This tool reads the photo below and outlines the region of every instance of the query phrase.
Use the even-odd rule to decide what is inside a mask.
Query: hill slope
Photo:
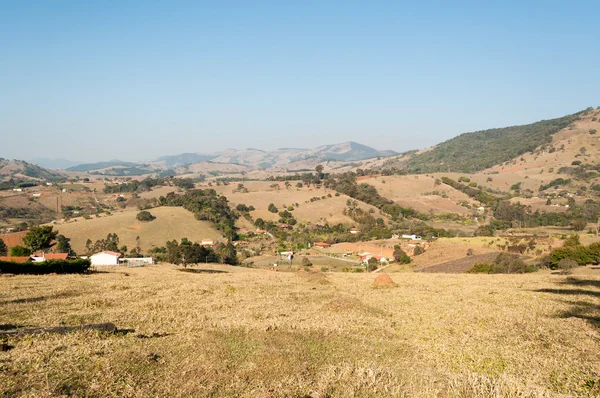
[[[130,249],[134,248],[136,243],[136,236],[140,237],[142,251],[146,252],[153,246],[163,246],[167,240],[187,238],[193,241],[199,241],[205,238],[209,238],[216,241],[223,239],[221,234],[207,221],[198,221],[191,212],[179,207],[161,207],[151,209],[150,212],[157,218],[153,221],[144,223],[136,219],[137,210],[129,210],[109,216],[104,216],[87,220],[81,219],[63,224],[55,225],[55,229],[60,233],[70,238],[73,249],[78,253],[84,253],[86,240],[90,239],[94,242],[98,239],[105,238],[108,233],[116,233],[120,239],[120,245],[125,245]]]
[[[49,170],[22,160],[9,160],[0,158],[0,180],[17,179],[23,179],[46,180],[50,181],[62,179],[66,176],[59,172]]]
[[[532,124],[493,129],[463,134],[442,143],[430,150],[416,154],[407,161],[405,169],[410,173],[453,172],[474,172],[483,170],[510,160],[527,152],[535,150],[539,146],[552,141],[552,135],[558,132],[580,118],[587,110],[555,119],[540,121]]]

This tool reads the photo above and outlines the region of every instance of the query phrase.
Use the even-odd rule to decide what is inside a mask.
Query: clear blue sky
[[[0,157],[29,159],[41,156],[90,161],[116,158],[135,161],[184,152],[208,152],[231,148],[310,147],[353,140],[379,149],[405,150],[430,146],[463,132],[524,123],[560,116],[600,104],[600,1],[474,1],[470,2],[336,1],[24,1],[0,0]]]

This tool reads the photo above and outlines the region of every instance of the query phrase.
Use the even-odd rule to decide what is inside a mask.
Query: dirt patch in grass
[[[480,255],[467,256],[458,259],[445,262],[422,268],[418,272],[439,273],[463,273],[472,268],[475,264],[492,262],[498,256],[499,252],[490,252],[492,253],[478,254]]]
[[[333,311],[347,311],[356,310],[361,311],[367,308],[360,300],[354,297],[350,296],[341,296],[335,298],[323,306],[323,309]]]
[[[319,272],[309,272],[302,270],[301,270],[297,273],[300,278],[310,283],[322,285],[330,285],[331,283],[327,277],[326,274]]]

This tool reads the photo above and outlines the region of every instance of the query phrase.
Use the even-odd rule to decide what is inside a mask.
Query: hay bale
[[[388,274],[381,274],[376,277],[376,278],[373,284],[374,289],[375,288],[389,288],[396,287],[397,285],[391,278]]]

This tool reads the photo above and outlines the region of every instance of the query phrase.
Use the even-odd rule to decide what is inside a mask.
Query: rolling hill
[[[152,246],[163,246],[167,240],[175,239],[179,240],[184,237],[194,241],[199,241],[206,237],[218,241],[223,239],[221,234],[209,222],[196,220],[191,212],[179,207],[160,207],[149,210],[157,218],[150,222],[141,222],[136,219],[137,210],[128,210],[116,213],[110,216],[104,216],[87,220],[80,218],[61,224],[56,224],[55,228],[60,233],[71,239],[71,243],[74,250],[79,253],[84,253],[86,240],[90,239],[94,242],[98,239],[104,238],[110,233],[116,233],[119,237],[121,245],[125,245],[130,249],[135,247],[136,237],[140,237],[142,251],[147,252]]]
[[[33,180],[40,180],[53,181],[62,179],[66,176],[60,172],[46,169],[42,167],[20,160],[9,160],[0,158],[0,180],[18,179]]]
[[[461,172],[470,173],[480,171],[508,161],[527,152],[531,152],[542,145],[552,142],[552,136],[576,121],[592,109],[588,109],[574,114],[554,119],[541,121],[526,125],[492,129],[463,134],[437,145],[429,150],[422,151],[408,158],[404,164],[404,169],[410,173],[416,174],[438,172]]]

